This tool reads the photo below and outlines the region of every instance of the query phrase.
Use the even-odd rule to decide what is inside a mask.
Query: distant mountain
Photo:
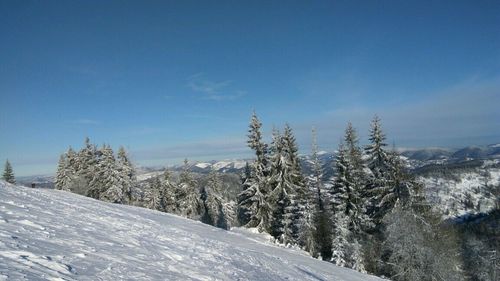
[[[477,159],[500,158],[500,144],[494,144],[487,146],[471,146],[457,150],[451,156],[452,158],[459,159]]]
[[[448,159],[452,154],[452,153],[449,149],[437,148],[425,148],[427,149],[409,150],[402,151],[401,154],[409,159],[414,160],[422,161],[437,160],[441,160]]]

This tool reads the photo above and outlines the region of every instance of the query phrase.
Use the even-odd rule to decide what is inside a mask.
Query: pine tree
[[[312,210],[310,202],[310,193],[307,188],[306,182],[302,170],[298,153],[298,147],[290,125],[286,124],[284,130],[283,138],[285,155],[287,160],[290,164],[290,179],[293,191],[291,195],[291,207],[290,207],[292,222],[292,231],[295,242],[302,246],[304,246],[305,241],[303,239],[304,235],[302,233],[307,231],[310,226],[310,220],[308,223],[306,216],[310,218]]]
[[[288,128],[282,137],[276,129],[273,133],[273,138],[270,170],[271,172],[269,180],[272,190],[268,198],[272,211],[271,230],[271,234],[282,243],[287,244],[296,244],[300,242],[301,225],[303,224],[304,205],[306,194],[302,174],[297,169],[294,161],[298,161],[296,154],[294,154],[296,148],[294,139],[290,129]]]
[[[251,168],[248,162],[246,162],[245,168],[241,176],[241,179],[242,189],[237,198],[238,202],[237,213],[237,218],[239,225],[246,225],[250,220],[252,213],[251,209],[249,207],[250,204],[245,204],[242,202],[250,198],[246,196],[245,192],[248,188],[247,183],[249,183],[252,176],[251,173],[252,173]]]
[[[345,156],[344,163],[346,171],[346,192],[347,199],[344,211],[351,218],[349,223],[350,230],[356,235],[361,235],[364,230],[372,226],[371,220],[367,214],[367,207],[369,204],[366,199],[366,192],[367,176],[365,172],[365,165],[362,156],[361,148],[359,147],[357,134],[351,123],[349,122],[345,132],[344,143],[345,141]]]
[[[390,169],[388,172],[388,180],[386,184],[372,188],[371,191],[375,196],[375,208],[376,212],[374,215],[375,220],[379,222],[383,220],[384,216],[390,212],[398,201],[402,204],[406,204],[410,202],[412,195],[421,186],[414,179],[412,175],[407,172],[403,161],[395,150],[394,150],[388,154],[389,164]]]
[[[362,197],[364,179],[362,170],[363,166],[360,150],[357,146],[357,139],[350,123],[346,130],[345,143],[340,143],[335,166],[337,172],[331,193],[332,201],[331,205],[334,212],[333,260],[334,263],[361,271],[364,271],[364,264],[362,258],[361,246],[359,242],[365,240],[365,229],[370,226],[370,222],[365,210],[365,203]]]
[[[161,211],[162,209],[161,189],[161,183],[160,178],[156,177],[149,183],[149,187],[146,191],[145,197],[144,202],[145,200],[145,207],[150,209],[153,210],[157,210]]]
[[[75,173],[70,163],[70,153],[72,153],[72,149],[70,148],[65,154],[61,154],[59,161],[54,184],[56,189],[70,191],[71,189],[71,183],[75,174]]]
[[[78,185],[77,189],[82,190],[86,190],[86,195],[93,198],[99,198],[100,190],[100,186],[93,186],[92,182],[96,183],[97,180],[94,179],[98,172],[98,163],[102,152],[97,149],[96,145],[90,143],[90,139],[87,137],[85,140],[85,146],[80,150],[76,156],[75,166],[76,168],[79,186]]]
[[[176,188],[177,188],[175,184],[171,182],[171,176],[170,172],[167,168],[163,175],[163,180],[161,183],[160,193],[162,205],[162,210],[169,213],[178,213],[176,195]]]
[[[132,189],[135,184],[136,180],[135,170],[123,146],[121,146],[118,151],[117,156],[117,168],[121,178],[122,186],[122,191],[125,195],[126,201],[131,202],[132,200]]]
[[[393,167],[391,167],[391,157],[385,149],[387,145],[385,142],[386,138],[382,130],[379,117],[375,116],[372,120],[369,141],[370,139],[370,144],[365,147],[365,151],[367,156],[367,165],[371,172],[371,176],[368,180],[366,193],[364,194],[368,204],[368,213],[374,219],[376,224],[380,224],[381,217],[380,214],[380,205],[381,193],[391,185],[391,174]]]
[[[98,192],[97,198],[101,200],[116,203],[124,203],[126,199],[126,195],[124,192],[123,187],[125,184],[125,180],[120,172],[117,168],[117,166],[113,151],[109,145],[104,145],[100,152],[100,157],[96,167],[96,173],[90,184],[91,187]]]
[[[180,175],[179,188],[178,194],[175,195],[179,200],[179,207],[181,214],[186,217],[192,219],[197,220],[202,216],[203,203],[200,197],[200,191],[197,186],[197,182],[196,181],[189,170],[189,164],[187,158],[184,161],[184,166],[183,170]]]
[[[228,223],[225,217],[223,207],[223,203],[224,201],[221,195],[222,183],[216,171],[212,170],[208,176],[208,180],[206,185],[203,189],[202,194],[203,194],[202,199],[204,203],[205,211],[203,222],[207,223],[220,228],[227,229],[228,227]]]
[[[4,180],[9,183],[14,184],[16,184],[16,182],[13,170],[9,160],[6,160],[5,165],[4,172],[2,178]]]
[[[318,155],[318,149],[316,137],[316,131],[313,127],[312,134],[312,160],[313,162],[312,175],[309,179],[309,188],[312,195],[307,205],[312,207],[306,208],[306,217],[309,222],[311,220],[309,228],[311,229],[308,234],[309,247],[309,252],[314,256],[319,256],[324,260],[329,260],[332,258],[331,221],[331,215],[329,211],[327,197],[326,199],[322,181],[323,173]]]
[[[270,226],[269,220],[271,210],[267,201],[267,197],[269,192],[268,183],[268,152],[267,146],[262,140],[262,135],[260,130],[262,125],[254,112],[251,119],[248,137],[248,146],[255,152],[256,158],[251,167],[251,172],[249,177],[247,177],[243,185],[244,190],[238,195],[238,211],[241,225],[248,227],[256,227],[260,231],[268,231]]]

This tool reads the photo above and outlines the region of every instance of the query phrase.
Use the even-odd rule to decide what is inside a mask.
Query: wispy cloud
[[[250,155],[250,151],[246,144],[246,138],[232,138],[224,137],[216,140],[205,140],[194,142],[175,144],[168,146],[132,151],[134,158],[142,162],[159,161],[164,161],[165,164],[170,164],[180,159],[187,158],[195,160],[207,160],[222,159],[230,157],[234,157],[237,158]]]
[[[247,94],[246,92],[235,88],[231,80],[218,81],[214,81],[207,79],[203,73],[199,73],[188,77],[187,85],[190,89],[196,92],[202,93],[204,99],[214,100],[218,101],[223,100],[233,100],[241,97]]]
[[[396,145],[417,146],[462,146],[476,144],[486,144],[490,142],[498,142],[500,137],[500,131],[498,127],[500,123],[500,112],[498,108],[500,101],[500,77],[489,79],[483,79],[476,77],[472,77],[449,87],[426,95],[428,97],[417,102],[395,105],[389,101],[376,106],[359,105],[353,106],[344,106],[328,112],[313,124],[309,123],[296,124],[297,131],[299,140],[308,147],[310,140],[310,129],[312,125],[317,125],[319,134],[319,142],[324,144],[331,149],[335,147],[342,136],[346,124],[349,120],[358,130],[361,141],[366,142],[369,129],[369,125],[374,114],[378,114],[382,119],[382,124],[388,136],[388,142],[396,141]]]
[[[81,125],[100,125],[101,123],[101,122],[96,120],[90,119],[80,118],[82,119],[78,119],[71,121],[71,123]]]

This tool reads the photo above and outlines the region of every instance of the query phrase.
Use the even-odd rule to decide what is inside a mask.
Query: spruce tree
[[[324,190],[322,179],[323,173],[318,155],[318,149],[316,135],[316,131],[313,127],[312,136],[312,160],[313,162],[312,175],[309,179],[309,188],[311,197],[307,206],[313,206],[305,209],[309,212],[306,213],[308,220],[311,220],[311,224],[309,234],[312,237],[308,237],[309,245],[309,252],[314,256],[319,256],[324,260],[330,260],[332,256],[332,251],[331,214],[328,207],[329,203]]]
[[[98,186],[93,186],[92,183],[98,181],[93,178],[97,175],[98,163],[102,152],[97,149],[96,145],[92,144],[87,136],[85,140],[85,146],[80,150],[76,156],[75,166],[76,168],[79,186],[78,185],[77,189],[82,190],[86,190],[86,195],[93,198],[99,198],[100,191]]]
[[[176,195],[179,201],[179,207],[181,215],[191,219],[197,220],[201,217],[202,213],[203,203],[200,197],[200,191],[198,187],[197,188],[197,183],[193,176],[189,170],[189,163],[186,158],[184,161],[184,166],[183,170],[180,175],[180,178],[178,192]]]
[[[14,184],[16,184],[16,182],[13,170],[9,160],[6,160],[5,165],[4,172],[2,178],[4,180],[9,183]]]
[[[146,191],[144,200],[145,202],[145,207],[150,209],[152,210],[156,210],[160,211],[162,210],[161,189],[160,191],[161,186],[161,182],[159,178],[157,176],[156,178],[155,178],[149,183],[149,187]]]
[[[126,201],[131,202],[132,200],[132,189],[135,184],[136,180],[135,170],[128,156],[126,151],[122,145],[118,150],[117,157],[117,168],[121,178],[122,186],[122,191],[125,195]]]
[[[348,130],[346,130],[346,142],[350,141],[349,145],[340,144],[336,162],[336,175],[331,193],[332,200],[331,204],[334,212],[333,247],[333,256],[332,260],[338,265],[349,267],[360,271],[364,271],[361,247],[359,242],[365,240],[365,231],[370,221],[367,216],[365,210],[365,206],[361,196],[362,187],[360,178],[359,167],[363,167],[361,162],[356,163],[357,159],[353,155],[353,144],[357,143],[352,141],[356,138],[352,138],[353,132],[348,125]],[[358,149],[354,148],[355,152]]]
[[[390,156],[384,147],[388,146],[385,142],[386,138],[382,130],[379,117],[375,116],[371,124],[370,137],[369,136],[370,144],[365,147],[365,151],[367,158],[367,165],[371,172],[371,175],[368,180],[366,194],[365,192],[365,197],[368,202],[368,214],[374,219],[376,224],[380,224],[380,206],[381,192],[386,189],[391,185],[391,171],[392,169]]]
[[[203,200],[205,209],[204,222],[220,228],[227,229],[228,225],[227,221],[225,217],[223,209],[223,205],[224,201],[221,195],[222,191],[222,183],[216,171],[212,169],[208,176],[208,180],[206,185],[203,189],[202,194],[203,192],[202,200]]]
[[[160,193],[162,205],[162,210],[169,213],[178,213],[176,195],[176,186],[171,180],[171,174],[169,170],[165,169],[163,176],[163,180],[161,183]]]
[[[250,220],[252,213],[250,208],[250,204],[243,204],[243,201],[248,200],[249,198],[245,192],[248,188],[247,183],[249,183],[252,176],[251,173],[252,173],[251,168],[248,162],[246,162],[244,170],[241,176],[241,182],[242,188],[241,192],[237,196],[238,203],[237,210],[237,218],[239,225],[246,225]]]
[[[251,172],[249,177],[247,177],[243,185],[244,190],[238,195],[238,211],[241,225],[248,227],[256,227],[260,232],[269,231],[270,224],[269,221],[271,210],[267,198],[269,192],[268,181],[268,175],[269,171],[268,162],[268,152],[267,145],[262,141],[261,127],[262,125],[254,111],[249,127],[249,131],[247,144],[255,153],[256,158],[251,167]]]
[[[288,137],[280,135],[278,131],[274,129],[273,136],[273,141],[271,149],[271,162],[270,169],[271,173],[269,178],[270,186],[272,190],[268,198],[272,213],[271,226],[270,233],[282,243],[287,244],[295,244],[299,242],[300,231],[303,215],[303,202],[305,195],[303,183],[297,180],[303,176],[298,174],[300,172],[295,169],[293,155],[293,149],[294,142]]]
[[[287,123],[284,128],[283,141],[285,155],[290,168],[290,181],[293,191],[290,197],[291,203],[290,209],[292,222],[292,230],[294,241],[301,246],[305,246],[306,241],[304,232],[307,232],[310,227],[311,221],[310,221],[312,209],[310,202],[310,198],[311,196],[306,184],[305,178],[303,174],[298,153],[298,148],[295,137],[291,128]]]
[[[104,145],[100,152],[99,160],[96,166],[96,172],[90,184],[93,190],[97,192],[95,195],[97,199],[114,203],[124,203],[126,199],[126,195],[124,192],[123,187],[125,184],[125,180],[120,172],[117,168],[117,166],[113,151],[109,145]]]
[[[75,175],[75,173],[70,163],[70,154],[72,150],[71,148],[70,148],[67,153],[61,154],[59,161],[54,184],[56,189],[70,191],[71,189],[71,185],[73,178]]]

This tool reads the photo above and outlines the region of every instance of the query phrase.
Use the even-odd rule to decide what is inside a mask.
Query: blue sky
[[[364,143],[371,118],[376,113],[381,117],[390,141],[404,147],[445,146],[452,147],[500,142],[500,1],[9,1],[1,0],[0,6],[0,161],[10,159],[18,176],[54,172],[58,156],[70,145],[78,149],[87,135],[97,144],[108,143],[117,148],[121,144],[129,149],[135,162],[140,165],[163,165],[179,163],[185,157],[196,160],[248,157],[251,153],[245,146],[245,135],[252,110],[256,109],[268,136],[273,126],[281,127],[286,121],[294,128],[303,154],[309,151],[311,126],[317,126],[320,149],[335,150],[347,120],[352,120]]]

